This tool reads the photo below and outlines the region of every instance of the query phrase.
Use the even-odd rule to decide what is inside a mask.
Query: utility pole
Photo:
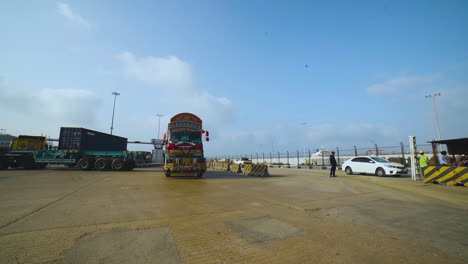
[[[120,95],[120,93],[114,92],[112,92],[112,95],[114,95],[113,111],[112,116],[112,120],[111,125],[110,132],[111,136],[113,133],[113,129],[114,117],[115,111],[116,97]]]
[[[158,139],[160,139],[160,118],[164,116],[164,115],[159,114],[155,115],[158,117]]]
[[[437,130],[438,136],[438,140],[441,140],[441,136],[439,122],[437,110],[436,102],[435,98],[438,96],[441,96],[441,93],[435,93],[437,94],[432,94],[424,96],[427,98],[432,98],[433,102],[434,111],[434,115],[436,123]]]

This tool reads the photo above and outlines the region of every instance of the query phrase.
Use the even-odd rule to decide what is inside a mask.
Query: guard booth
[[[468,155],[468,138],[461,138],[457,139],[454,139],[442,140],[427,142],[431,143],[433,152],[436,157],[437,157],[437,148],[440,144],[444,144],[447,146],[447,150],[448,154],[452,156],[455,161],[455,155]],[[436,164],[439,165],[439,162],[437,158],[436,159]]]
[[[425,169],[423,182],[428,183],[443,184],[461,186],[468,186],[468,138],[460,138],[458,139],[454,139],[440,140],[428,142],[431,143],[436,163],[436,166],[430,166]],[[446,144],[448,154],[453,158],[450,166],[440,166],[438,158],[437,148],[441,144]]]

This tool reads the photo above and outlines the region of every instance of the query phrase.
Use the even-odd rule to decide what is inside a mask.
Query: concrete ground
[[[203,179],[166,178],[160,169],[137,169],[131,172],[86,172],[62,167],[28,171],[22,170],[0,171],[0,263],[198,263],[202,264],[255,263],[460,263],[468,263],[468,188],[425,185],[406,178],[380,178],[373,176],[346,176],[340,172],[337,178],[330,178],[324,171],[289,169],[270,169],[271,176],[264,178],[244,176],[209,170]]]

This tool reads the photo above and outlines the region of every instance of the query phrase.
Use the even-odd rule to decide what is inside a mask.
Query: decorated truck
[[[202,129],[202,120],[196,115],[189,113],[180,113],[171,118],[168,127],[167,134],[162,135],[165,143],[165,157],[164,170],[167,177],[174,176],[195,176],[201,178],[206,170],[206,160],[204,156],[203,143],[203,135],[207,136],[205,141],[209,141],[209,132]]]
[[[67,127],[62,127],[60,131],[60,136],[58,140],[58,148],[52,149],[47,143],[47,139],[42,136],[31,136],[21,135],[12,141],[9,149],[6,153],[0,154],[0,169],[4,169],[21,167],[25,169],[37,169],[44,168],[49,164],[54,164],[65,165],[71,167],[77,167],[82,170],[132,170],[135,166],[135,161],[138,157],[138,152],[133,152],[127,151],[127,138],[121,137],[83,128]]]

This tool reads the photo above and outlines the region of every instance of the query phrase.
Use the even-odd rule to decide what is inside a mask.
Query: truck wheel
[[[111,164],[111,169],[116,171],[121,170],[124,168],[124,163],[122,159],[114,159]]]
[[[203,173],[203,171],[199,171],[198,173],[197,171],[197,178],[203,178],[204,171]]]
[[[92,165],[92,160],[89,158],[83,158],[79,160],[77,165],[79,169],[84,170],[91,170],[93,166]]]
[[[136,166],[135,161],[131,160],[129,161],[127,161],[126,168],[129,172],[130,171],[133,170]]]
[[[168,169],[165,173],[166,178],[167,177],[171,177],[171,171],[169,170]]]
[[[4,170],[8,169],[8,167],[9,165],[7,160],[0,160],[0,170]]]
[[[14,162],[10,162],[9,165],[11,168],[15,168],[19,167],[19,164],[17,162],[13,161]]]
[[[47,167],[48,163],[38,163],[37,166],[39,169],[43,169]]]
[[[108,160],[103,158],[100,158],[96,160],[94,164],[94,168],[99,171],[107,170],[109,167],[109,162]]]
[[[24,162],[23,160],[23,165],[24,169],[33,169],[37,166],[36,165],[32,157],[25,157]]]

